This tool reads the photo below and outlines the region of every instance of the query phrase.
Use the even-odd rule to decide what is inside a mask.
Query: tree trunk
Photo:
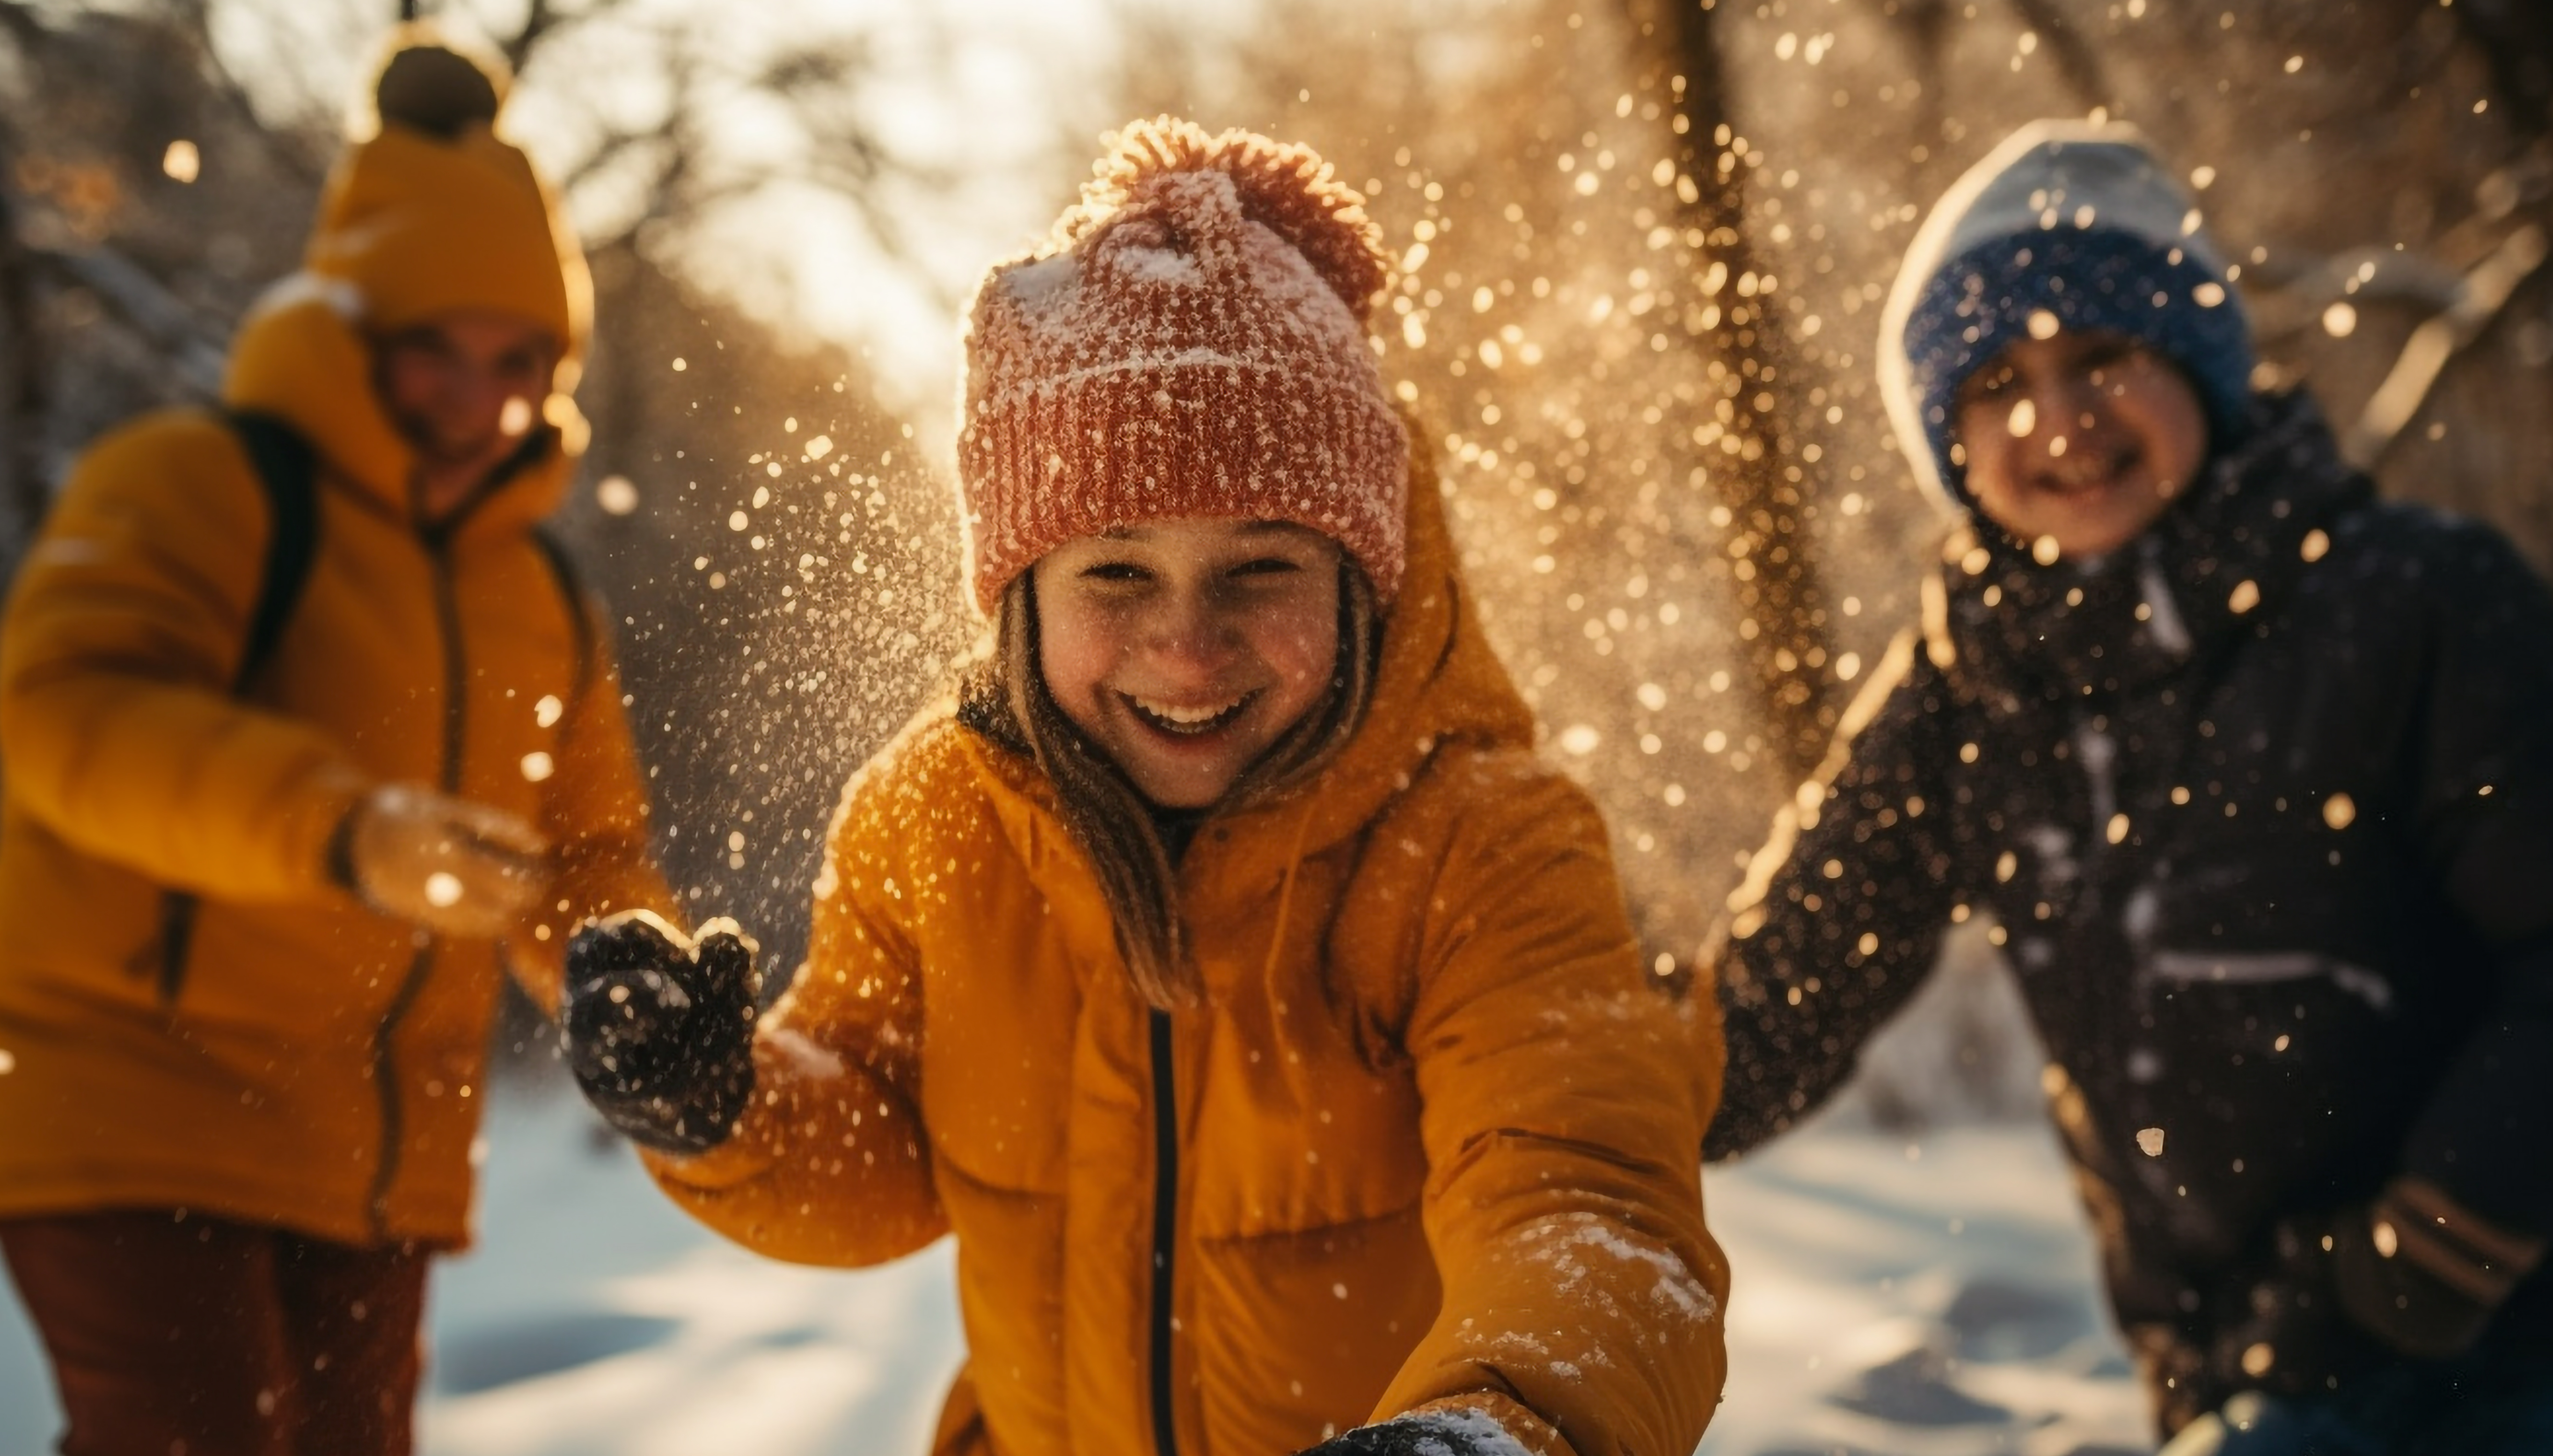
[[[17,209],[6,181],[13,171],[14,150],[0,135],[0,513],[6,516],[0,523],[0,562],[10,566],[41,523],[49,501],[50,485],[46,454],[50,408],[50,365],[34,276],[35,261],[19,234]]]
[[[1741,633],[1763,706],[1769,759],[1794,784],[1814,772],[1836,723],[1839,689],[1832,670],[1834,649],[1806,510],[1804,434],[1812,426],[1800,376],[1762,281],[1768,277],[1747,230],[1744,183],[1748,166],[1730,114],[1714,0],[1663,0],[1663,19],[1650,24],[1677,74],[1674,115],[1684,124],[1676,141],[1677,166],[1692,184],[1677,191],[1689,235],[1698,231],[1711,264],[1704,286],[1712,295],[1697,343],[1708,353],[1707,375],[1730,413],[1705,457],[1709,478],[1731,516],[1727,548],[1735,570]]]

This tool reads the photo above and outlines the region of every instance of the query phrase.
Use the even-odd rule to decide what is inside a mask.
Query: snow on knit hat
[[[2125,124],[2043,120],[2021,128],[1953,184],[1917,232],[1882,315],[1878,355],[1883,393],[1895,433],[1920,477],[1956,505],[1968,504],[1962,470],[1952,456],[1956,393],[1968,377],[2028,331],[2033,315],[2046,313],[2067,330],[2110,330],[2133,337],[2172,361],[2195,388],[2219,450],[2239,437],[2248,416],[2253,354],[2250,330],[2222,258],[2202,228],[2193,198],[2163,168],[2138,130]]]
[[[1312,151],[1237,130],[1214,135],[1166,116],[1116,133],[1081,198],[1036,252],[993,268],[979,287],[968,322],[958,460],[974,595],[988,614],[1018,574],[1065,540],[1158,519],[1187,516],[1288,520],[1336,538],[1388,604],[1399,587],[1405,553],[1408,437],[1386,392],[1363,321],[1386,277],[1387,257],[1359,196]]]
[[[394,32],[375,87],[376,129],[351,144],[329,178],[305,258],[308,273],[353,285],[364,325],[391,332],[458,309],[488,309],[539,322],[571,356],[583,346],[591,311],[591,284],[582,251],[529,159],[494,131],[509,80],[500,60],[468,57],[427,25],[409,25]]]

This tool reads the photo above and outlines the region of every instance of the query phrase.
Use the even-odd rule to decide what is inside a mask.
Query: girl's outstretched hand
[[[754,1089],[752,1047],[759,981],[753,964],[758,948],[731,920],[711,920],[695,941],[642,909],[588,922],[572,938],[565,954],[566,985],[560,1020],[568,1061],[586,1097],[610,1124],[642,1146],[679,1155],[698,1155],[725,1141]]]
[[[1527,1456],[1526,1447],[1493,1417],[1477,1410],[1439,1408],[1420,1410],[1350,1430],[1302,1453],[1298,1456]]]

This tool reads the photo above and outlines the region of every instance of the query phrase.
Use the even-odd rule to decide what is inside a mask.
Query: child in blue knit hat
[[[2169,1456],[2553,1452],[2553,597],[2503,538],[2486,526],[2377,500],[2305,396],[2255,392],[2249,325],[2193,201],[2127,127],[2041,122],[2012,137],[1949,191],[1916,238],[1882,323],[1882,382],[1898,439],[1959,522],[1924,593],[1924,614],[1853,707],[1827,766],[1782,815],[1714,941],[1728,1050],[1726,1093],[1708,1150],[1724,1158],[1782,1133],[1847,1078],[1860,1048],[1930,974],[1944,928],[1974,911],[1992,919],[2052,1061],[2045,1084],[2099,1236],[2111,1305],[2147,1376]]]
[[[2251,427],[2253,355],[2248,321],[2194,204],[2126,126],[2042,122],[2017,134],[1945,194],[1914,241],[1882,319],[1881,384],[1893,426],[1922,480],[2040,552],[2100,559],[2139,535],[2196,476],[2207,455],[2238,449]],[[2096,423],[2036,415],[2040,387],[2101,375]]]

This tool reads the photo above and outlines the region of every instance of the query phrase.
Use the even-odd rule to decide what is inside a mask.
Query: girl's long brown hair
[[[1005,588],[991,645],[960,678],[959,720],[1001,745],[1031,758],[1054,787],[1063,824],[1088,856],[1115,927],[1117,942],[1131,979],[1148,1004],[1161,1009],[1196,1002],[1201,989],[1179,911],[1176,867],[1151,805],[1120,768],[1067,719],[1051,694],[1039,666],[1039,626],[1033,573],[1024,572]],[[1371,700],[1380,645],[1379,615],[1372,586],[1362,569],[1343,555],[1340,561],[1339,649],[1328,691],[1243,774],[1208,813],[1223,814],[1267,798],[1309,779],[1351,739]]]

